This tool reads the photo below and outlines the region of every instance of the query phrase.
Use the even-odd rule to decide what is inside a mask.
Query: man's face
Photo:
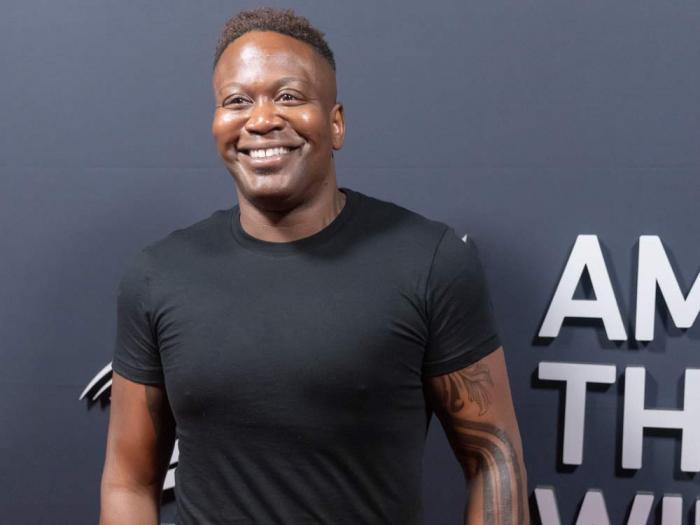
[[[333,171],[332,150],[342,147],[344,132],[342,106],[336,103],[335,75],[329,64],[309,45],[291,37],[273,32],[249,32],[229,44],[222,54],[214,70],[213,87],[217,108],[213,117],[212,130],[218,151],[244,198],[266,208],[284,210],[290,203],[299,203],[312,197]]]

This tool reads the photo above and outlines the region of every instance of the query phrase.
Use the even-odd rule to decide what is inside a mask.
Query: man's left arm
[[[452,372],[423,379],[426,399],[440,421],[455,455],[462,467],[469,486],[469,500],[465,509],[464,522],[471,525],[484,524],[494,525],[507,524],[518,525],[529,524],[529,514],[526,472],[519,429],[514,411],[503,349],[500,347],[475,363]]]

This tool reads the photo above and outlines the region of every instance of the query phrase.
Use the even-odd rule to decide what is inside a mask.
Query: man
[[[239,204],[150,244],[133,259],[120,282],[110,421],[101,495],[101,524],[158,523],[161,486],[176,436],[180,452],[176,475],[177,523],[422,524],[421,461],[431,410],[438,415],[471,487],[465,523],[528,523],[526,480],[518,429],[513,410],[503,354],[491,312],[484,276],[473,241],[463,242],[451,228],[401,207],[337,185],[332,151],[342,148],[345,130],[343,107],[336,100],[335,62],[322,34],[290,11],[261,9],[239,13],[227,23],[219,41],[212,78],[216,108],[211,129],[220,155],[234,180]]]

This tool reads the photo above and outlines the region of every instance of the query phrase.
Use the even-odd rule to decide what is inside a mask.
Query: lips
[[[277,147],[273,148],[265,148],[253,149],[249,150],[247,154],[252,158],[267,158],[277,156],[285,155],[291,152],[293,149],[286,147]]]
[[[241,161],[249,165],[254,168],[271,168],[280,167],[293,157],[297,156],[294,153],[301,148],[301,146],[285,145],[277,145],[261,147],[259,146],[247,148],[237,148],[240,155]]]
[[[286,154],[299,148],[302,145],[294,144],[287,144],[271,143],[269,144],[260,144],[242,145],[237,147],[238,152],[251,157],[252,158],[264,158]]]

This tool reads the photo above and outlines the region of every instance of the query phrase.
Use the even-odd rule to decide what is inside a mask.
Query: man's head
[[[290,12],[264,8],[240,13],[227,22],[218,43],[214,62],[213,85],[216,108],[211,129],[220,155],[236,182],[240,196],[264,208],[281,210],[309,199],[335,175],[331,152],[342,147],[344,136],[343,108],[336,100],[335,64],[332,53],[320,32],[312,27],[306,19]]]

